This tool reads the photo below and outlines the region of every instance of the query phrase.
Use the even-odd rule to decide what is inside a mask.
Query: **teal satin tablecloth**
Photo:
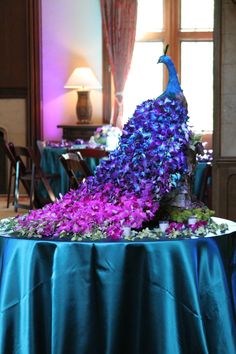
[[[195,196],[199,198],[201,189],[201,185],[204,171],[207,165],[207,162],[198,162],[196,168],[194,179],[193,191],[192,189],[192,191]]]
[[[45,147],[42,155],[40,164],[44,172],[48,174],[59,174],[59,178],[50,182],[51,186],[56,197],[58,197],[60,193],[63,195],[67,193],[69,189],[69,179],[59,158],[60,155],[67,152],[69,148],[59,147]],[[99,159],[88,158],[87,161],[91,170],[94,171],[96,167],[99,163]],[[42,190],[41,193],[45,193]]]
[[[0,237],[0,354],[7,354],[181,354],[236,354],[235,310],[236,298],[236,233],[223,236],[184,240],[164,240],[149,242],[94,242],[72,242],[40,241]]]
[[[59,159],[59,155],[66,153],[67,149],[62,147],[46,147],[43,149],[43,153],[42,155],[40,164],[44,172],[48,174],[59,174],[59,179],[50,181],[50,184],[56,197],[58,197],[60,192],[63,196],[67,191],[68,193],[69,185],[69,179],[65,172],[64,168],[62,164]]]

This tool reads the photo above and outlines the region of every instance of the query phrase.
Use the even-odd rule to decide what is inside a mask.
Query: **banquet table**
[[[51,186],[56,197],[58,197],[60,193],[63,195],[68,192],[69,188],[69,179],[59,158],[60,155],[66,153],[69,149],[66,147],[52,147],[48,146],[44,148],[41,159],[41,166],[44,172],[51,175],[55,174],[59,174],[59,179],[50,181]],[[99,163],[98,159],[90,158],[86,160],[91,170],[94,171],[96,167]]]
[[[236,227],[234,226],[227,234],[202,238],[180,239],[161,239],[156,241],[112,242],[105,241],[89,242],[78,242],[22,239],[1,235],[0,240],[0,354],[170,354],[236,354],[236,246]]]

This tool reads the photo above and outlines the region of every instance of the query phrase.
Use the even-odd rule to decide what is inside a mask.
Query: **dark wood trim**
[[[27,138],[26,136],[27,145],[32,146],[36,149],[36,140],[42,138],[42,127],[41,104],[41,50],[42,46],[41,39],[41,0],[27,0],[27,17],[28,49],[28,91],[29,93],[27,99]]]
[[[215,0],[215,6],[214,21],[215,25],[214,32],[214,79],[214,103],[213,110],[214,108],[213,117],[213,168],[212,191],[213,201],[212,199],[213,208],[216,212],[216,215],[222,215],[220,207],[220,193],[218,193],[221,184],[220,180],[219,171],[222,170],[218,167],[221,163],[221,69],[222,61],[221,63],[222,43],[222,0]]]
[[[213,67],[214,73],[214,111],[213,118],[214,116],[213,123],[213,143],[214,159],[219,159],[221,155],[221,69],[222,63],[221,59],[222,53],[222,17],[221,19],[222,13],[222,0],[215,0],[215,16],[214,21],[215,25],[214,36],[214,69]]]
[[[82,139],[85,141],[88,141],[92,135],[93,135],[97,128],[101,126],[101,123],[100,125],[90,124],[77,124],[71,125],[73,124],[70,124],[66,125],[57,125],[57,128],[61,128],[63,132],[63,139],[71,140]]]
[[[103,124],[109,124],[111,119],[111,91],[112,83],[111,85],[112,79],[110,65],[109,66],[108,52],[106,46],[104,35],[103,34],[102,43],[102,59],[103,63],[102,72],[103,100]]]
[[[223,56],[222,51],[223,49],[222,44],[224,40],[222,31],[223,23],[222,24],[223,8],[224,4],[222,0],[215,0],[215,21],[214,44],[214,113],[213,146],[213,208],[215,210],[216,216],[232,220],[236,220],[236,156],[222,156],[222,140],[223,138],[221,132],[224,121],[222,121],[222,84],[221,80],[222,74],[222,60]]]
[[[225,165],[226,164],[231,164],[236,162],[236,158],[234,157],[221,157],[223,158],[215,159],[214,158],[214,163],[217,164]]]
[[[26,98],[27,96],[27,88],[17,88],[19,87],[14,88],[10,87],[12,88],[0,88],[0,98]]]
[[[23,49],[23,64],[21,63],[22,70],[25,70],[24,76],[19,76],[14,82],[14,75],[8,87],[4,86],[0,88],[0,98],[4,98],[8,99],[15,98],[22,98],[26,100],[26,144],[36,148],[36,140],[42,137],[41,105],[41,78],[40,80],[41,65],[41,0],[24,0],[24,6],[20,7],[21,21],[25,21],[22,25],[24,29],[19,37],[19,42],[16,43]],[[22,52],[19,50],[19,56]],[[10,11],[14,11],[13,7]],[[11,58],[17,60],[17,55],[16,58]]]
[[[216,204],[212,206],[217,216],[227,219],[236,220],[236,164],[236,160],[232,161],[214,161],[214,174],[213,179],[214,177],[213,183],[214,181],[213,187],[218,185],[218,188],[215,188],[213,196]]]

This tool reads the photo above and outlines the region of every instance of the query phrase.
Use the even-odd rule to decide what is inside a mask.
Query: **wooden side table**
[[[89,125],[83,124],[77,124],[73,125],[58,125],[57,128],[62,128],[63,132],[63,136],[62,137],[63,139],[72,140],[78,139],[89,140],[90,138],[94,133],[96,129],[102,125],[103,124],[98,125],[90,124]]]

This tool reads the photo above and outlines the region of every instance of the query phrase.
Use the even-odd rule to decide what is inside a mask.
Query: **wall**
[[[236,129],[236,4],[229,0],[216,0],[216,19],[218,24],[215,45],[215,108],[214,135],[213,147],[214,151],[213,172],[213,208],[216,212],[216,216],[236,221],[236,141],[235,137]]]
[[[6,1],[0,1],[0,87],[0,129],[5,140],[11,141],[18,145],[22,145],[26,143],[26,101],[28,80],[27,79],[27,25],[26,0],[10,0]],[[5,173],[1,164],[0,171],[0,185],[2,182],[1,175]]]
[[[77,124],[75,109],[77,98],[77,91],[64,89],[65,82],[75,67],[80,66],[90,66],[99,80],[102,84],[102,39],[101,18],[99,0],[42,0],[42,52],[43,70],[42,75],[43,97],[42,105],[43,109],[43,129],[44,139],[60,139],[62,131],[55,127],[59,124]],[[102,91],[91,91],[91,99],[93,108],[92,123],[100,124],[102,121]]]
[[[26,145],[26,103],[25,99],[0,99],[0,129],[1,139],[8,141],[13,142],[17,145]],[[0,173],[0,193],[5,194],[7,190],[7,184],[9,172],[10,164],[9,159],[1,155]],[[1,149],[0,152],[2,154]]]
[[[26,135],[25,119],[26,113],[26,104],[25,99],[0,99],[0,127],[3,131],[5,140],[13,142],[17,145],[25,145],[26,143],[25,137]]]
[[[236,131],[236,4],[233,4],[231,0],[223,0],[222,17],[222,57],[221,61],[222,65],[222,77],[221,100],[221,132],[222,136],[221,143],[221,155],[227,157],[236,156],[236,141],[235,137]]]

